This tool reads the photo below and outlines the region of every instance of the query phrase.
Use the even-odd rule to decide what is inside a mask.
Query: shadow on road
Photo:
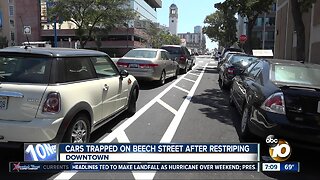
[[[212,119],[217,120],[222,123],[232,126],[234,126],[238,134],[240,142],[245,142],[260,143],[260,151],[261,161],[263,160],[263,156],[268,158],[265,159],[270,159],[269,153],[268,149],[269,149],[262,138],[254,137],[246,141],[240,138],[239,134],[241,126],[241,117],[237,110],[229,105],[229,92],[218,89],[213,88],[205,90],[202,94],[192,97],[191,101],[192,103],[201,104],[208,107],[199,109],[203,113],[208,117]],[[288,161],[295,162],[300,162],[300,173],[293,173],[271,172],[261,172],[271,178],[280,179],[319,179],[320,175],[320,172],[318,168],[319,165],[317,164],[320,160],[319,152],[303,149],[296,147],[292,146],[292,154]]]

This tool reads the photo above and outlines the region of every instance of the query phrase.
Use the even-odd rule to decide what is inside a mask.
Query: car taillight
[[[181,55],[180,57],[180,61],[186,61],[186,59],[187,59],[185,55]]]
[[[267,111],[280,114],[285,114],[285,107],[284,96],[282,92],[278,92],[268,97],[264,102],[261,107],[263,109],[266,111]]]
[[[157,64],[139,64],[139,67],[143,69],[147,69],[151,68],[156,67],[159,65]]]
[[[227,68],[227,73],[230,74],[234,74],[235,69],[233,68]]]
[[[56,92],[53,92],[49,93],[47,97],[43,106],[43,110],[42,110],[43,112],[52,113],[58,113],[60,110],[61,101],[60,98],[60,94]]]
[[[117,62],[117,66],[120,67],[127,68],[129,65],[129,63],[127,63]]]

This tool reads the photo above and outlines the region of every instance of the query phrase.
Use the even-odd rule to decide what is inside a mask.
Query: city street
[[[197,56],[196,65],[187,74],[181,75],[176,79],[169,79],[165,85],[161,86],[147,82],[140,82],[140,92],[137,104],[137,113],[130,118],[126,118],[123,114],[102,127],[91,136],[91,143],[111,143],[109,142],[131,143],[238,143],[243,141],[239,138],[240,120],[240,116],[238,112],[228,104],[229,92],[225,92],[221,90],[218,84],[218,76],[216,68],[217,62],[208,56]],[[320,159],[316,152],[307,150],[303,150],[293,147],[293,153],[289,160],[300,162],[300,173],[283,173],[277,172],[273,173],[253,172],[123,172],[109,173],[103,172],[99,173],[87,172],[65,172],[54,174],[37,173],[31,174],[8,174],[8,162],[13,161],[23,161],[23,150],[1,149],[0,158],[1,160],[0,165],[1,171],[0,179],[68,179],[304,179],[317,179],[320,175],[317,163]],[[261,159],[269,159],[268,149],[261,139],[256,139],[252,142],[261,142]]]

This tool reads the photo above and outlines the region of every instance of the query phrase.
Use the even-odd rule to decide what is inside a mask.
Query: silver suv
[[[134,114],[136,110],[136,102],[139,92],[139,87],[136,79],[124,70],[120,71],[107,54],[97,51],[54,48],[32,48],[27,46],[22,48],[18,47],[13,47],[0,50],[0,143],[7,146],[11,142],[71,142],[76,143],[89,142],[91,132],[95,130],[110,120],[117,115],[125,111],[129,114]]]

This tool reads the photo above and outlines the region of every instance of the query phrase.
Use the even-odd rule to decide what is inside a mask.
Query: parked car
[[[220,87],[223,89],[230,87],[232,80],[236,74],[238,74],[243,71],[252,63],[258,59],[258,58],[255,57],[250,55],[244,54],[232,54],[228,59],[221,64],[218,70],[219,72],[219,79],[218,79]]]
[[[219,58],[217,66],[217,69],[220,69],[220,66],[226,61],[234,54],[246,54],[241,52],[235,51],[229,51],[227,52],[222,56]]]
[[[171,59],[169,53],[165,50],[161,49],[145,48],[139,48],[131,50],[121,58],[118,60],[117,64],[120,69],[124,69],[134,76],[138,79],[147,80],[151,81],[156,80],[162,85],[165,84],[167,78],[174,77],[176,78],[179,73],[179,68],[178,63]]]
[[[185,73],[189,70],[191,70],[195,63],[195,56],[191,56],[190,52],[189,51],[186,47],[178,45],[164,45],[160,48],[163,49],[164,49],[168,51],[171,57],[171,59],[173,59],[177,62],[178,62],[180,70],[183,72],[181,73]]]
[[[27,46],[23,48],[17,47],[6,48],[0,50],[0,122],[0,145],[8,146],[25,142],[60,142],[83,143],[89,142],[91,133],[124,111],[129,114],[134,114],[136,110],[136,102],[139,92],[139,86],[135,78],[129,74],[124,70],[119,71],[108,55],[102,52],[90,50],[83,50],[55,48],[33,48]],[[14,67],[10,66],[9,62],[14,63]]]
[[[320,148],[320,142],[320,66],[315,64],[304,64],[296,61],[280,60],[262,60],[254,63],[246,69],[244,73],[235,77],[230,92],[230,103],[234,105],[242,113],[241,128],[241,136],[248,137],[252,133],[264,138],[271,134],[289,141],[290,143],[311,148]]]

